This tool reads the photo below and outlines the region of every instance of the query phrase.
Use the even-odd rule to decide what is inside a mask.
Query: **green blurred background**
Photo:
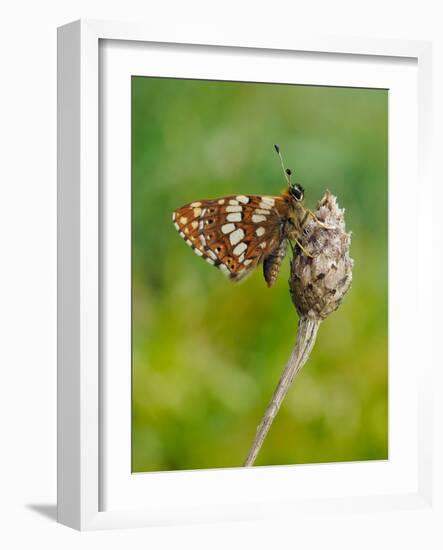
[[[353,232],[351,254],[355,261],[353,285],[340,308],[322,324],[312,356],[289,391],[255,464],[264,465],[386,459],[388,455],[387,174],[388,91],[378,90],[132,77],[132,201],[133,335],[133,389],[132,466],[133,472],[241,466],[246,456],[258,425],[296,339],[297,315],[288,294],[288,259],[274,288],[267,289],[260,269],[242,284],[234,285],[223,274],[198,258],[178,235],[171,221],[172,211],[186,202],[232,194],[279,194],[286,185],[272,144],[279,142],[287,164],[305,188],[305,204],[312,210],[327,188],[338,197],[340,205],[346,208],[347,228]]]

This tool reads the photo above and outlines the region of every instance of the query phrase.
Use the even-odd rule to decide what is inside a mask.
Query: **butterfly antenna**
[[[274,147],[280,159],[281,164],[284,175],[287,181],[288,185],[291,185],[291,175],[292,173],[290,169],[286,169],[284,163],[283,159],[279,146],[275,143]]]

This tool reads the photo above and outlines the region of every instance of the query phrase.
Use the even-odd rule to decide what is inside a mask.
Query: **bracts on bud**
[[[321,321],[338,308],[345,294],[351,286],[353,261],[349,256],[350,236],[345,229],[344,210],[339,209],[336,198],[327,191],[317,206],[315,214],[317,219],[311,219],[305,226],[301,243],[310,256],[308,256],[301,251],[292,257],[289,284],[292,300],[299,314],[298,330],[295,346],[271,400],[259,426],[244,466],[252,466],[284,398],[294,378],[307,361],[314,345]]]
[[[336,197],[327,192],[318,204],[315,214],[318,220],[331,228],[326,229],[318,224],[314,219],[310,220],[304,229],[304,239],[302,244],[312,258],[302,254],[295,255],[291,263],[291,274],[289,283],[292,300],[301,318],[305,316],[314,319],[322,320],[338,308],[345,294],[351,286],[353,260],[349,257],[350,235],[345,231],[344,210],[338,209]]]

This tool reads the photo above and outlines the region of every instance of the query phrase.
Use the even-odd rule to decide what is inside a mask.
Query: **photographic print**
[[[132,78],[132,472],[143,472],[377,460],[388,459],[388,90],[145,77]]]

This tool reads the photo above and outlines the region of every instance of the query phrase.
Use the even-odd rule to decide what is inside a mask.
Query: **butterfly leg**
[[[293,239],[295,243],[302,251],[307,257],[312,258],[313,258],[312,254],[309,253],[303,246],[297,238],[293,238]],[[291,242],[291,247],[294,254],[294,248],[292,243]]]
[[[335,229],[335,226],[331,226],[320,221],[312,211],[308,209],[306,209],[305,217],[304,218],[302,222],[302,227],[306,221],[308,216],[311,216],[317,223],[319,225],[325,229],[330,229],[328,230]]]

